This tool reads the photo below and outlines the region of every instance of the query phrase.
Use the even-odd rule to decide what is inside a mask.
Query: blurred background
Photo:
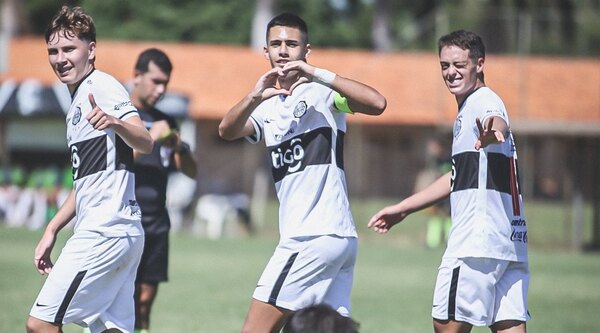
[[[483,37],[487,47],[486,83],[505,100],[519,151],[521,189],[527,205],[537,206],[528,212],[528,224],[553,231],[530,241],[535,246],[582,250],[600,249],[600,40],[600,0],[457,0],[453,1],[359,0],[139,0],[135,1],[105,0],[101,1],[64,1],[70,5],[81,5],[96,21],[98,44],[97,67],[109,73],[128,86],[137,54],[147,47],[160,47],[172,58],[174,69],[168,94],[157,107],[179,119],[184,140],[190,142],[198,163],[198,176],[193,181],[176,174],[170,182],[169,202],[175,231],[189,231],[215,238],[239,235],[239,225],[243,225],[246,233],[263,230],[273,216],[274,190],[263,145],[251,145],[243,140],[227,143],[218,137],[217,126],[225,112],[247,93],[270,65],[262,56],[266,23],[279,12],[292,11],[306,19],[313,51],[308,62],[372,85],[388,98],[388,108],[381,117],[350,116],[346,144],[345,167],[352,202],[358,205],[370,202],[393,203],[406,196],[447,166],[456,103],[441,81],[437,52],[437,37],[456,29],[473,30]],[[46,25],[63,2],[42,0],[0,0],[0,221],[10,226],[38,229],[48,221],[72,185],[69,156],[66,147],[64,116],[71,100],[65,86],[57,81],[48,64],[43,34]],[[357,211],[356,222],[362,226],[379,205]],[[441,244],[434,236],[423,233],[421,240],[432,247]],[[430,214],[444,217],[444,207]]]

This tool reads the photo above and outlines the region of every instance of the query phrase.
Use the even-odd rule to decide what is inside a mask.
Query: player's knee
[[[26,325],[26,332],[28,333],[47,332],[59,332],[59,327],[54,325],[30,316],[27,321],[25,327]]]
[[[26,323],[26,332],[28,333],[32,333],[39,332],[39,324],[31,317],[29,317]]]
[[[525,326],[526,328],[526,326],[525,322],[521,321],[513,320],[504,320],[506,321],[502,321],[494,323],[491,327],[493,332],[505,332],[522,333],[526,332]]]

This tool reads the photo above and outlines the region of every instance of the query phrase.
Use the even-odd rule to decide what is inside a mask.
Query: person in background
[[[169,232],[171,227],[168,211],[166,206],[167,186],[170,173],[178,171],[191,178],[195,178],[197,170],[195,160],[188,144],[182,141],[175,119],[155,107],[156,103],[163,97],[166,92],[173,67],[169,58],[161,49],[149,48],[140,53],[136,62],[134,70],[133,86],[130,94],[132,102],[137,109],[143,122],[156,144],[149,155],[134,151],[135,162],[134,166],[136,197],[142,212],[142,223],[145,233],[145,242],[143,254],[137,273],[135,293],[136,315],[135,332],[149,332],[151,310],[158,291],[158,283],[168,281]]]
[[[343,316],[326,304],[316,304],[300,310],[292,314],[290,318],[284,327],[281,333],[358,333],[359,324],[349,317]]]
[[[426,167],[417,174],[415,185],[415,192],[418,192],[433,182],[437,178],[451,170],[450,153],[443,147],[441,138],[431,138],[426,145]],[[426,246],[431,249],[440,247],[441,245],[445,245],[451,225],[449,199],[445,199],[429,207],[423,211],[428,216],[426,235]]]
[[[383,208],[370,219],[368,226],[380,233],[385,233],[410,214],[430,206],[449,196],[450,200],[452,224],[447,246],[439,268],[433,299],[432,314],[435,332],[444,333],[454,332],[459,333],[470,332],[473,326],[489,326],[492,332],[521,333],[526,332],[526,322],[529,318],[527,297],[530,275],[528,266],[527,229],[518,173],[516,147],[511,130],[507,111],[500,97],[484,83],[485,48],[482,39],[473,32],[458,30],[439,38],[438,46],[442,77],[450,93],[455,96],[458,107],[458,114],[454,124],[452,151],[452,170],[444,174],[427,187],[394,205]]]
[[[90,328],[91,332],[133,332],[135,318],[134,295],[136,271],[142,254],[144,240],[140,209],[135,198],[133,166],[133,149],[146,153],[152,152],[154,142],[142,122],[124,87],[113,77],[95,68],[96,50],[96,30],[92,17],[78,7],[63,6],[50,22],[45,33],[49,63],[58,79],[68,87],[72,100],[66,117],[67,139],[73,170],[74,188],[46,227],[34,252],[33,263],[40,274],[48,276],[32,307],[26,326],[27,332],[62,332],[63,325],[71,323]],[[59,233],[74,216],[78,216],[72,234],[54,264],[51,254]]]

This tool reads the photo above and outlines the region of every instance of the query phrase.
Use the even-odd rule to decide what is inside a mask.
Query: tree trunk
[[[390,34],[390,28],[389,9],[388,0],[375,0],[375,8],[372,27],[372,38],[374,50],[380,52],[390,52],[393,48],[391,39]]]
[[[255,12],[253,18],[252,24],[251,47],[257,51],[261,51],[266,44],[266,26],[272,17],[273,15],[273,6],[274,0],[256,0],[256,5]]]

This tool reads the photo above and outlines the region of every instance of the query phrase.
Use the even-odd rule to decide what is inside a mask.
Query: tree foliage
[[[297,13],[307,21],[311,43],[320,47],[379,49],[374,44],[374,21],[386,19],[385,40],[391,42],[390,50],[433,49],[439,35],[459,28],[477,31],[484,37],[491,53],[530,53],[584,55],[600,55],[600,0],[555,0],[551,1],[533,0],[458,0],[452,1],[430,0],[417,1],[401,0],[273,0],[273,14],[287,11]],[[252,23],[256,1],[246,0],[69,0],[64,3],[83,6],[95,19],[99,38],[137,40],[176,41],[201,43],[250,44]],[[41,34],[50,19],[62,4],[58,2],[43,0],[29,0],[22,2],[28,23],[28,33]],[[377,5],[385,7],[384,12],[375,10]]]

